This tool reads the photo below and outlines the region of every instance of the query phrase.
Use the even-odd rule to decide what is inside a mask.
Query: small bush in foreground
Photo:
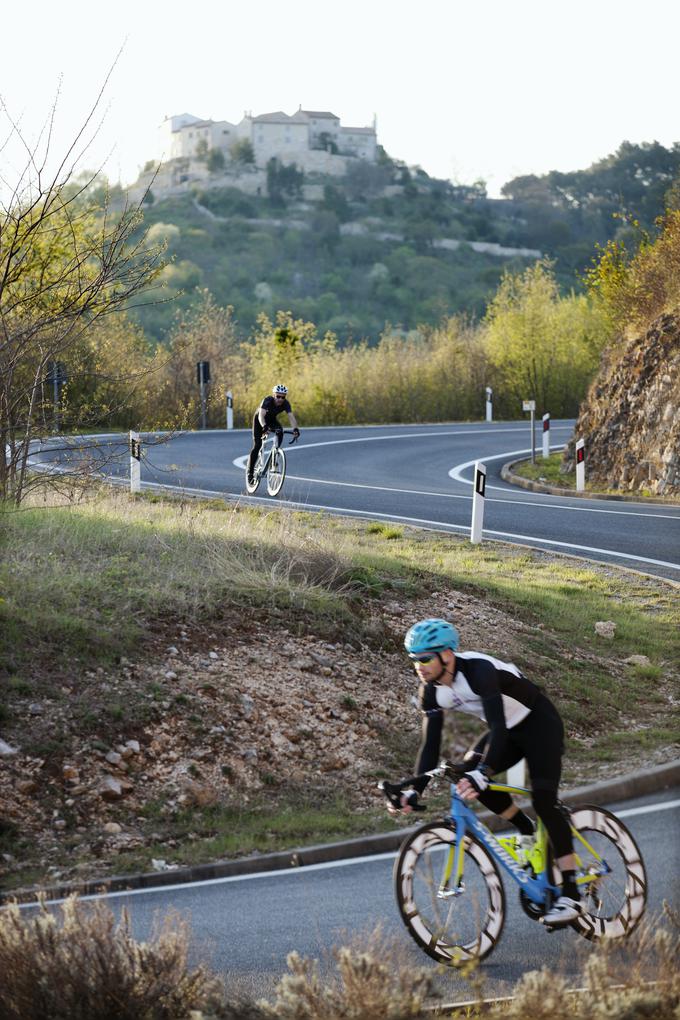
[[[191,1010],[218,1010],[223,1000],[222,982],[201,966],[189,971],[187,964],[188,935],[185,922],[170,914],[151,941],[142,943],[133,940],[126,911],[118,923],[108,906],[100,902],[85,907],[73,896],[62,904],[60,919],[42,904],[38,913],[27,919],[15,904],[0,912],[0,1020],[94,1020],[105,1016],[109,1020],[172,1020],[187,1017]]]
[[[332,955],[335,965],[335,973],[321,975],[318,961],[302,958],[295,952],[289,954],[287,961],[290,973],[282,978],[277,987],[274,1004],[260,1003],[266,1017],[276,1020],[378,1020],[405,1020],[424,1016],[423,1008],[431,987],[430,972],[399,959],[396,947],[387,943],[378,927],[368,938],[363,946],[358,943],[334,950]]]

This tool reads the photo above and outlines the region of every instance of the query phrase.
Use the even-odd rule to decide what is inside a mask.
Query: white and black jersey
[[[523,675],[517,666],[478,652],[456,653],[452,687],[434,683],[422,683],[419,693],[419,703],[424,716],[423,738],[416,765],[416,773],[428,771],[438,765],[444,711],[451,709],[475,715],[489,725],[489,735],[484,756],[485,763],[495,772],[504,754],[508,730],[517,726],[528,717],[541,696],[540,689]]]

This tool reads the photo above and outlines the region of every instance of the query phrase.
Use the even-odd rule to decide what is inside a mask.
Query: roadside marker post
[[[526,783],[526,763],[525,759],[522,759],[507,770],[507,782],[509,786],[525,787]]]
[[[576,453],[576,491],[585,491],[585,444],[584,439],[579,439],[576,443],[575,449]]]
[[[227,391],[226,398],[226,425],[227,429],[233,429],[233,396],[232,391]]]
[[[486,422],[492,422],[493,418],[493,391],[492,387],[488,386],[486,388]]]
[[[133,494],[141,491],[141,437],[139,433],[130,430],[129,436],[130,458],[130,490]]]
[[[543,423],[542,450],[542,455],[544,459],[548,458],[550,455],[550,413],[544,414],[542,419]]]
[[[535,418],[536,400],[523,400],[523,412],[529,411],[531,414],[531,460],[532,464],[535,463]]]
[[[475,464],[474,487],[472,510],[471,536],[470,540],[472,544],[479,544],[482,540],[484,507],[485,497],[486,471],[486,466],[478,460]]]

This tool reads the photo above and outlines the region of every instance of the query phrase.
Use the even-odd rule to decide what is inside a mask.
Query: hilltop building
[[[233,144],[240,140],[248,140],[253,147],[256,167],[264,168],[272,156],[287,164],[294,163],[305,172],[317,171],[339,175],[344,174],[348,160],[359,159],[375,163],[377,156],[377,138],[375,121],[370,127],[346,127],[341,125],[340,118],[331,112],[304,110],[300,107],[292,116],[280,111],[253,116],[248,111],[237,125],[224,121],[203,120],[188,113],[169,117],[162,126],[163,140],[162,147],[165,159],[196,159],[208,150],[220,150],[228,160]]]

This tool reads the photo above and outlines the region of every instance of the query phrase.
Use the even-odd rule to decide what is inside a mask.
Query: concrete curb
[[[503,480],[509,483],[534,492],[569,497],[588,499],[606,500],[618,502],[633,502],[647,504],[655,504],[679,507],[680,501],[664,499],[660,497],[647,497],[631,494],[610,494],[587,491],[579,492],[575,490],[548,485],[524,478],[514,473],[512,469],[519,463],[525,462],[527,458],[503,464],[500,475]]]
[[[152,889],[170,885],[188,884],[213,879],[263,873],[396,851],[413,826],[385,833],[273,853],[182,868],[161,872],[144,873],[49,887],[34,887],[0,893],[0,904],[15,899],[21,903],[33,902],[42,894],[49,900],[59,900],[74,892],[84,896],[129,890]],[[680,759],[672,762],[615,779],[579,787],[562,793],[562,800],[571,807],[594,802],[614,802],[665,790],[680,783]],[[484,812],[479,816],[494,831],[507,827],[507,823],[495,815]]]

